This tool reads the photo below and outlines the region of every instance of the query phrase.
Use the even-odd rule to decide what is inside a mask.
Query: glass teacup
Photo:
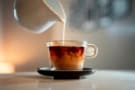
[[[68,40],[63,40],[65,41],[59,40],[57,41],[55,41],[47,42],[47,46],[49,50],[49,53],[51,65],[54,69],[59,70],[82,70],[84,66],[85,57],[96,57],[96,56],[98,52],[98,47],[97,49],[96,45],[92,44],[89,44],[85,41]]]

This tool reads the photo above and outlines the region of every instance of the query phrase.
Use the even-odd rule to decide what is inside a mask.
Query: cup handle
[[[92,44],[88,44],[86,50],[86,57],[95,58],[96,57],[98,53],[98,49],[96,45]]]

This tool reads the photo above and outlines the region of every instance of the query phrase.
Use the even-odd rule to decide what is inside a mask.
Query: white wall
[[[4,60],[11,63],[16,66],[15,67],[16,71],[27,71],[36,70],[37,67],[42,66],[49,66],[47,51],[47,48],[45,47],[45,43],[50,40],[59,39],[61,39],[62,35],[61,34],[62,32],[60,23],[58,23],[53,27],[49,30],[41,34],[37,34],[29,32],[24,28],[22,27],[14,20],[12,11],[13,9],[13,1],[15,0],[0,0],[0,1],[2,5],[3,9],[2,13],[3,19],[0,18],[0,22],[2,19],[3,29],[2,27],[2,32],[3,38],[0,37],[0,39],[4,40],[3,43],[3,50],[5,59]],[[95,32],[85,32],[80,30],[76,30],[70,27],[67,27],[66,34],[66,39],[85,40],[95,44],[99,47],[99,55],[94,59],[87,59],[85,65],[91,67],[99,69],[135,69],[135,42],[135,36],[134,23],[130,22],[134,25],[128,24],[130,25],[117,24],[117,23],[112,26],[112,28],[106,29],[100,29]],[[129,31],[129,27],[133,27],[130,29]],[[66,7],[67,4],[63,5]],[[124,27],[125,25],[125,28],[121,28]]]
[[[3,55],[2,44],[3,46],[3,38],[2,25],[2,6],[0,1],[0,61],[2,61]]]

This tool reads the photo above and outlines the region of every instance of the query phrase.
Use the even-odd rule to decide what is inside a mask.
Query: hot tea
[[[76,47],[78,46],[50,46],[49,48],[50,54],[50,58],[54,67],[56,67],[56,69],[61,70],[72,70],[76,69],[74,70],[79,70],[83,67],[84,57],[84,49],[86,49],[82,46]]]

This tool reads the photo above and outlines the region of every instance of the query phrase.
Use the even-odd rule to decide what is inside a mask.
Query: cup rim
[[[67,45],[67,46],[72,46],[73,45],[73,46],[87,46],[88,43],[87,41],[80,41],[80,40],[52,40],[52,41],[49,41],[46,43],[46,45],[48,48],[49,46],[66,46],[65,44],[63,43],[66,42],[66,43],[69,43],[72,44],[72,45]],[[56,45],[50,45],[54,43],[56,43]],[[76,43],[76,45],[74,45],[73,43]],[[58,45],[58,44],[61,44],[61,45]],[[77,45],[77,43],[79,44]],[[63,42],[63,41],[65,41]],[[79,45],[80,44],[80,45]]]

